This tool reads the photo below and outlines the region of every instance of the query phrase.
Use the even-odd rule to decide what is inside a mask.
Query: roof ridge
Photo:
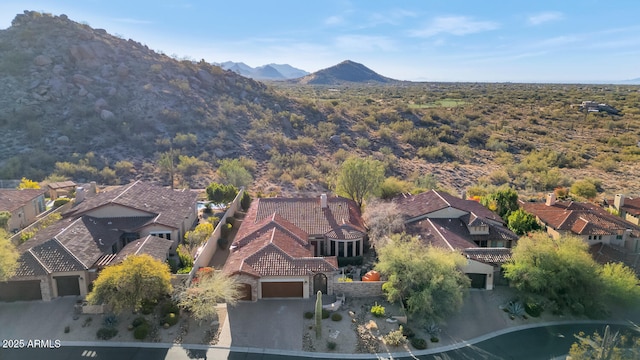
[[[52,273],[51,269],[50,269],[40,260],[37,255],[33,253],[31,247],[30,249],[26,251],[31,254],[34,259],[49,273]]]
[[[452,207],[452,205],[445,199],[444,198],[441,194],[434,189],[431,190],[450,207]]]
[[[52,237],[55,238],[56,238],[66,231],[68,230],[68,228],[72,226],[77,222],[83,219],[83,216],[81,216],[69,224],[69,225],[62,228],[57,234]]]
[[[66,251],[76,260],[86,268],[84,269],[89,269],[89,266],[88,266],[82,261],[72,252],[56,237],[52,238],[61,245],[65,251]]]
[[[147,235],[143,242],[142,243],[135,252],[134,255],[138,255],[138,253],[143,247],[150,238],[153,235]]]
[[[120,197],[128,191],[135,185],[139,183],[142,180],[136,180],[136,181],[132,183],[124,190],[110,201],[112,203],[114,202]]]
[[[449,242],[446,238],[439,230],[435,224],[433,223],[431,218],[426,218],[432,227],[445,242],[453,252],[455,250],[454,248]]]

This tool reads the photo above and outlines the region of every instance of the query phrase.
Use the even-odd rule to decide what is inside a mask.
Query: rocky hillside
[[[273,111],[282,111],[291,105],[288,100],[277,96],[263,84],[204,62],[179,61],[153,51],[146,46],[130,39],[126,40],[68,19],[66,15],[54,16],[26,11],[14,19],[10,28],[0,31],[0,127],[3,137],[0,147],[0,178],[17,178],[24,176],[40,179],[51,173],[56,161],[71,161],[92,151],[92,160],[98,169],[124,159],[133,162],[136,168],[141,168],[145,162],[153,162],[157,152],[169,150],[171,140],[185,155],[200,156],[209,163],[220,157],[246,155],[251,152],[251,146],[243,142],[242,136],[248,129],[251,121]]]
[[[380,75],[363,65],[349,60],[346,60],[334,66],[324,69],[318,71],[293,81],[302,84],[325,85],[336,85],[348,83],[379,84],[393,83],[398,81]]]

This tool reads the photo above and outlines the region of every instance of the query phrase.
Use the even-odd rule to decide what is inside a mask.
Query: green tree
[[[171,293],[172,287],[170,282],[171,276],[169,266],[165,263],[160,261],[146,254],[128,256],[122,263],[110,266],[101,271],[93,286],[93,290],[88,294],[87,299],[90,303],[95,304],[105,303],[111,305],[116,313],[120,313],[126,309],[139,310],[143,301],[156,300]]]
[[[384,179],[385,170],[383,164],[379,161],[370,158],[364,159],[363,158],[351,157],[343,162],[338,173],[336,190],[339,195],[344,196],[353,200],[361,207],[365,199],[377,192]]]
[[[597,195],[597,189],[595,184],[591,181],[585,179],[583,180],[579,180],[573,183],[570,188],[570,192],[575,195],[581,197],[589,199],[594,199]]]
[[[7,230],[9,220],[11,219],[11,213],[8,211],[0,211],[0,230]]]
[[[192,254],[194,249],[198,247],[203,243],[210,237],[214,230],[214,228],[212,224],[208,222],[202,222],[196,226],[194,230],[188,231],[185,235],[184,241],[188,248],[190,254]]]
[[[637,304],[640,300],[640,282],[635,272],[629,267],[621,263],[606,263],[600,270],[600,277],[604,286],[605,297],[618,300],[625,304],[632,305]]]
[[[6,232],[2,229],[0,229],[0,281],[5,281],[12,277],[15,272],[18,266],[18,260],[20,256],[17,250],[10,240]]]
[[[171,189],[174,189],[174,182],[176,167],[175,165],[176,161],[177,152],[171,148],[169,151],[161,153],[157,162],[158,167],[160,168],[161,172],[168,175],[170,183]]]
[[[626,334],[622,334],[618,331],[612,332],[607,324],[602,336],[597,331],[591,335],[587,335],[582,331],[578,335],[574,335],[578,341],[572,344],[569,353],[571,360],[634,360],[640,358],[640,337],[637,336],[638,328],[635,329],[636,333],[631,335]]]
[[[226,204],[232,202],[238,193],[238,189],[233,185],[227,185],[216,183],[211,183],[206,189],[207,196],[209,200],[216,204]]]
[[[481,198],[482,205],[495,212],[501,217],[506,220],[511,212],[516,210],[519,208],[518,203],[518,196],[516,191],[511,188],[507,187],[505,188],[501,188]]]
[[[210,268],[203,268],[198,271],[196,278],[192,281],[191,285],[179,294],[179,306],[189,311],[195,319],[200,321],[205,320],[215,319],[217,312],[215,304],[224,302],[232,306],[236,304],[241,295],[241,286],[237,281],[235,277],[226,275],[220,271],[216,271]]]
[[[219,176],[225,183],[233,185],[237,187],[245,187],[249,185],[254,180],[251,174],[239,159],[223,159],[219,161],[219,167],[217,171]]]
[[[588,245],[581,238],[570,236],[564,236],[557,239],[550,238],[546,233],[539,232],[529,236],[521,237],[513,251],[512,261],[503,266],[506,278],[510,281],[510,285],[526,295],[535,295],[544,297],[551,301],[559,311],[568,310],[575,314],[597,315],[604,309],[601,300],[602,285],[598,275],[598,266],[592,258],[588,251]]]
[[[411,184],[405,181],[399,179],[395,177],[387,177],[380,186],[380,198],[385,199],[390,199],[402,193],[406,193],[410,192],[411,188]]]
[[[519,209],[514,211],[509,215],[507,220],[508,228],[518,235],[524,235],[532,231],[539,230],[540,226],[535,218],[536,217],[522,209]]]
[[[470,285],[470,279],[459,269],[466,264],[466,259],[458,253],[435,247],[426,246],[416,238],[402,234],[391,235],[390,242],[378,250],[379,261],[376,266],[377,270],[388,277],[388,281],[382,286],[390,302],[405,300],[410,314],[418,321],[439,322],[460,309],[462,305],[465,291]]]
[[[20,189],[40,189],[40,186],[37,181],[33,181],[24,177],[21,180],[21,181],[17,188]]]

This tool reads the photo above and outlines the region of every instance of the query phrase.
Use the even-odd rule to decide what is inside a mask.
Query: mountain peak
[[[317,71],[298,80],[297,82],[304,84],[312,84],[335,85],[345,83],[388,83],[398,81],[393,79],[385,77],[368,68],[364,65],[350,60],[345,60],[338,64],[328,68]]]

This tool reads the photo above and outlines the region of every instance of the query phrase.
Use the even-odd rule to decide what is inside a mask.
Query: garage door
[[[0,282],[0,301],[42,300],[40,284],[40,280],[30,280],[28,281],[22,281]]]
[[[303,282],[261,282],[262,290],[262,298],[303,298]]]
[[[471,288],[475,288],[484,289],[486,288],[486,274],[470,273],[469,272],[468,276],[471,280]]]
[[[79,276],[61,276],[59,277],[54,277],[57,284],[58,296],[80,295],[79,280]]]

